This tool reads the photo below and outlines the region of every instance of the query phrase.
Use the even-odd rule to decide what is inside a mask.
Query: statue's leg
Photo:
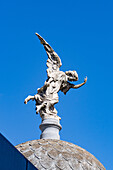
[[[50,106],[50,111],[51,109],[52,114],[57,114],[57,111],[54,106],[57,102],[58,104],[58,95],[56,94],[54,98],[49,102]]]
[[[36,104],[36,111],[37,115],[39,111],[40,112],[41,108],[43,111],[44,106],[46,110],[47,103],[45,102],[40,103],[42,104]]]
[[[34,97],[35,100],[39,102],[42,102],[42,97],[38,94],[37,93]]]
[[[37,115],[38,113],[42,107],[42,105],[36,105],[36,111]]]
[[[29,100],[34,100],[34,96],[29,95],[25,100],[24,102],[26,105]]]

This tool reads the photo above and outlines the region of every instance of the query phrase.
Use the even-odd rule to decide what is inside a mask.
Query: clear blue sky
[[[37,87],[41,87],[46,79],[46,64],[47,56],[43,48],[35,34],[37,32],[46,39],[46,40],[60,56],[63,64],[60,70],[77,70],[79,77],[78,83],[81,83],[86,75],[88,76],[88,81],[86,85],[77,90],[70,90],[65,97],[64,93],[59,92],[60,101],[57,105],[58,115],[62,117],[61,121],[62,129],[60,134],[62,140],[69,141],[82,147],[94,155],[98,158],[108,170],[113,170],[113,1],[109,0],[91,0],[82,1],[72,0],[68,1],[64,0],[32,1],[20,0],[18,1],[10,0],[0,2],[0,66],[0,128],[1,132],[12,144],[16,145],[23,142],[40,138],[40,133],[39,126],[41,122],[40,116],[35,114],[35,102],[30,102],[26,105],[24,105],[24,99],[30,94],[35,95]]]

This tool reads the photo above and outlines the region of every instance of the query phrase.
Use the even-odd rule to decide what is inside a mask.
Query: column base
[[[40,136],[40,139],[58,139],[59,140],[60,139],[59,132],[62,128],[62,126],[60,124],[58,119],[52,118],[49,118],[42,120],[42,122],[39,127],[42,132]]]

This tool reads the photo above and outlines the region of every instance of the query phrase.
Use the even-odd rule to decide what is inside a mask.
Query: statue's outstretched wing
[[[60,59],[58,55],[57,54],[47,42],[37,33],[36,34],[38,37],[41,43],[41,45],[42,43],[44,47],[48,56],[48,59],[46,65],[47,63],[48,70],[47,68],[47,73],[48,77],[51,77],[51,73],[55,71],[58,71],[62,64]]]

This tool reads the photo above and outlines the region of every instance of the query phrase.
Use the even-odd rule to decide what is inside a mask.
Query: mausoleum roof
[[[105,169],[101,163],[91,154],[84,149],[83,149],[80,147],[71,143],[60,140],[50,139],[41,139],[37,140],[34,140],[23,143],[16,146],[16,147],[32,164],[40,170],[46,170],[44,169],[51,170],[105,170]]]

